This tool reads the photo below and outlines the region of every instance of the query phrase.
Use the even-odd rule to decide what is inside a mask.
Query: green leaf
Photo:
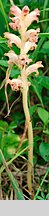
[[[44,108],[40,108],[40,106],[37,110],[38,114],[40,118],[43,122],[45,124],[49,123],[48,122],[49,115],[48,110],[47,112]]]
[[[4,60],[0,60],[0,65],[6,67],[8,67],[8,61]]]
[[[29,82],[30,81],[33,88],[40,101],[43,107],[43,103],[41,93],[41,88],[39,88],[39,85],[37,81],[36,80],[32,80],[30,76],[29,78]]]
[[[13,158],[11,157],[14,155],[17,148],[20,142],[20,137],[16,134],[12,134],[10,131],[7,135],[5,132],[3,137],[3,131],[2,134],[2,138],[0,143],[0,147],[4,155],[5,159]]]
[[[36,110],[37,109],[37,105],[33,105],[35,106],[30,106],[29,110],[30,112],[30,116],[32,116]]]
[[[42,78],[42,86],[49,90],[49,77],[47,76],[43,77]]]
[[[8,123],[5,121],[0,120],[0,130],[3,129],[4,130],[8,127]]]
[[[49,198],[49,192],[46,196],[46,200],[48,200]]]
[[[9,172],[8,175],[11,181],[13,187],[15,191],[16,195],[19,201],[20,200],[24,200],[24,197],[22,191],[19,187],[18,183],[14,177],[13,176],[11,172]]]
[[[39,75],[36,79],[38,83],[38,85],[39,85],[49,90],[49,77],[47,76],[41,76]]]
[[[43,200],[45,199],[40,196],[37,196],[37,199],[39,200]]]
[[[41,51],[39,51],[45,54],[48,54],[49,57],[49,41],[46,41],[43,45]]]
[[[49,162],[49,143],[47,143],[41,142],[40,146],[39,147],[39,152],[42,158],[47,162]]]
[[[8,130],[11,130],[17,128],[16,122],[12,121],[8,127]]]
[[[14,69],[14,67],[11,71],[10,77],[13,77],[11,78],[16,77],[19,75],[20,75],[20,71],[18,69]]]
[[[0,44],[5,43],[8,41],[4,38],[3,39],[0,35]]]

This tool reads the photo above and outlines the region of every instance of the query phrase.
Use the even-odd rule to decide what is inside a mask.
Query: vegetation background
[[[38,24],[35,21],[32,25],[32,28],[35,28],[40,27],[39,39],[38,40],[38,45],[35,51],[34,52],[30,51],[30,55],[33,61],[33,63],[37,61],[41,60],[44,66],[44,69],[40,69],[39,72],[39,76],[37,77],[32,77],[31,75],[29,79],[31,83],[30,89],[29,87],[28,100],[29,107],[34,133],[34,187],[34,195],[35,193],[34,199],[41,200],[45,200],[49,199],[49,0],[19,0],[14,0],[14,3],[21,8],[25,5],[28,5],[31,11],[37,8],[40,10],[40,16]],[[28,149],[27,132],[25,135],[24,140],[22,145],[21,146],[21,141],[22,135],[24,131],[25,125],[25,119],[22,104],[22,98],[20,94],[20,92],[12,92],[12,91],[8,85],[8,94],[9,102],[11,109],[10,115],[6,117],[7,111],[7,107],[5,95],[5,91],[4,86],[0,89],[0,199],[4,199],[7,200],[7,199],[12,200],[20,199],[21,200],[26,199],[26,200],[30,199],[30,195],[28,190],[27,187],[27,159],[28,155],[27,150]],[[6,72],[8,65],[8,60],[6,56],[4,55],[9,49],[7,41],[4,37],[4,33],[5,31],[9,31],[9,23],[10,19],[9,16],[9,12],[11,4],[11,0],[0,0],[0,86],[3,85],[6,74]],[[16,66],[14,66],[12,70],[11,77],[12,78],[17,78],[20,73],[20,72]],[[13,46],[13,50],[18,54],[19,50]],[[14,31],[10,29],[10,33]],[[8,169],[7,165],[8,163],[9,167]],[[20,149],[18,147],[20,145]]]

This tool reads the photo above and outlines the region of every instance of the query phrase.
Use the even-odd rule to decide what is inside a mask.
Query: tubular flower
[[[27,29],[31,24],[32,22],[37,21],[38,23],[38,16],[40,16],[40,11],[37,9],[35,9],[35,10],[26,15],[25,20],[25,25]]]
[[[24,84],[22,78],[20,76],[16,79],[11,79],[13,80],[9,79],[9,76],[7,80],[7,86],[9,83],[12,89],[12,91],[19,91],[21,88],[21,91],[24,87]],[[28,80],[27,83],[27,90],[29,85],[30,87],[30,82]]]
[[[20,68],[22,69],[25,65],[30,63],[31,62],[33,61],[30,59],[29,58],[26,54],[19,54],[21,55],[14,54],[16,53],[12,50],[8,51],[10,52],[3,54],[8,57],[9,57],[8,64],[13,66],[15,64]]]
[[[27,41],[24,46],[23,52],[26,53],[28,53],[29,50],[33,50],[36,49],[37,45],[36,46],[35,42],[31,42]]]
[[[39,74],[38,69],[39,68],[43,67],[42,62],[43,61],[40,61],[36,62],[37,63],[30,65],[28,68],[27,66],[26,73],[28,77],[31,73],[36,72],[36,76]]]
[[[17,36],[14,34],[7,32],[5,32],[4,35],[4,37],[8,39],[8,44],[10,48],[12,45],[13,42],[17,47],[21,49],[21,39]]]
[[[23,80],[22,82],[21,78],[16,78],[18,79],[14,79],[10,80],[9,78],[8,83],[8,85],[9,83],[13,91],[17,91],[21,89],[19,88],[23,88]]]
[[[14,29],[14,30],[18,29],[20,32],[21,33],[23,32],[21,31],[26,31],[27,29],[33,21],[37,21],[38,23],[38,17],[40,14],[39,10],[37,9],[36,8],[33,12],[29,13],[29,7],[28,6],[24,6],[22,10],[18,9],[20,8],[16,6],[12,6],[10,10],[10,14],[14,14],[12,15],[16,16],[11,18],[12,22],[11,24],[10,22],[10,27]]]
[[[35,42],[35,44],[38,40],[38,34],[40,31],[39,27],[38,29],[34,30],[35,29],[31,29],[27,31],[26,31],[25,35],[26,41]]]
[[[14,65],[12,64],[18,64],[18,55],[16,54],[15,53],[13,50],[8,51],[10,52],[3,54],[8,57],[9,57],[9,59],[8,64]]]

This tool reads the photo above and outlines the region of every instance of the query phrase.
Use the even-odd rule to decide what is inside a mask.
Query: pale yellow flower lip
[[[7,32],[5,32],[4,35],[4,37],[8,39],[8,44],[11,48],[12,44],[13,42],[17,47],[21,49],[21,39],[17,36],[14,34]]]

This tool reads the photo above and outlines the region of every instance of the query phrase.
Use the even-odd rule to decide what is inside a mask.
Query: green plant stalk
[[[32,192],[32,183],[33,169],[33,132],[32,125],[30,117],[30,115],[28,107],[28,99],[27,101],[28,97],[28,89],[27,78],[24,70],[22,74],[22,78],[24,85],[24,87],[22,91],[22,95],[23,107],[26,121],[28,128],[28,145],[29,143],[28,150],[28,165],[27,178],[27,182],[28,188],[31,194]]]

